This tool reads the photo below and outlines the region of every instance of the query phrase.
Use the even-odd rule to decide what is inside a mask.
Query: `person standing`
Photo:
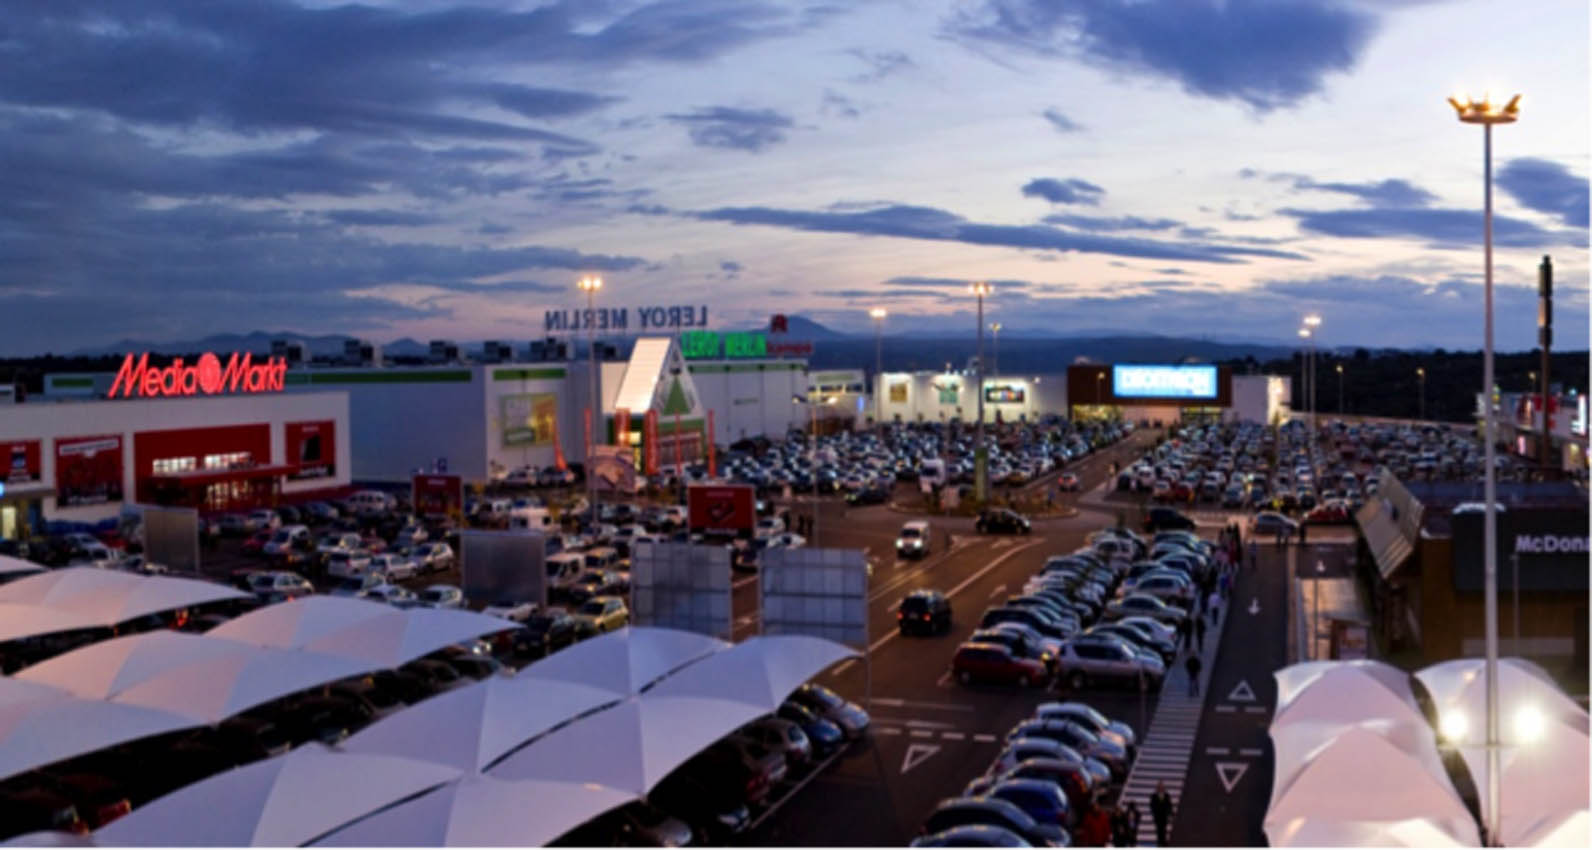
[[[1183,618],[1178,624],[1176,628],[1177,640],[1175,651],[1180,651],[1190,645],[1193,626],[1190,618]]]
[[[1155,825],[1158,846],[1169,846],[1169,834],[1170,820],[1174,811],[1174,804],[1163,782],[1158,782],[1154,793],[1151,797],[1149,805]]]
[[[1203,653],[1203,640],[1206,629],[1205,620],[1203,614],[1193,618],[1193,630],[1195,638],[1193,653]]]
[[[1198,652],[1191,652],[1186,659],[1185,664],[1189,684],[1188,693],[1191,697],[1199,696],[1199,675],[1203,667]]]
[[[1083,817],[1078,830],[1078,843],[1082,846],[1093,846],[1104,847],[1110,841],[1112,832],[1111,816],[1103,806],[1097,804],[1092,806]]]
[[[1207,605],[1212,627],[1215,627],[1219,618],[1219,610],[1222,599],[1218,591],[1213,589],[1210,593],[1208,598]]]
[[[1111,845],[1117,847],[1123,847],[1128,845],[1128,819],[1126,811],[1122,805],[1117,805],[1111,811]]]
[[[1130,799],[1124,810],[1125,830],[1123,835],[1117,843],[1119,847],[1136,846],[1139,831],[1142,820],[1142,816],[1136,802]]]

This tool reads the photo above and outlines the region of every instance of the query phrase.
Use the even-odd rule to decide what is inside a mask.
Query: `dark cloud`
[[[1073,251],[1152,259],[1230,263],[1244,262],[1240,257],[1251,256],[1292,259],[1309,259],[1303,255],[1274,249],[1199,242],[1178,243],[1080,233],[1046,226],[1011,226],[974,223],[946,211],[927,207],[892,205],[859,212],[823,212],[754,207],[722,208],[689,214],[698,219],[745,225],[765,225],[807,231],[944,241],[1060,252]]]
[[[833,90],[825,89],[820,105],[820,113],[827,115],[836,115],[846,118],[859,118],[862,112],[852,100]]]
[[[1154,269],[1157,274],[1174,275],[1185,275],[1190,273],[1178,267],[1166,267]]]
[[[1060,132],[1066,133],[1079,132],[1085,129],[1085,127],[1071,119],[1057,108],[1051,106],[1041,113],[1054,129]]]
[[[862,48],[855,48],[846,52],[869,66],[867,71],[851,78],[853,83],[871,83],[915,67],[913,60],[904,52],[891,50],[873,51]]]
[[[744,267],[740,263],[730,260],[720,261],[719,267],[723,271],[732,274],[737,274],[742,271]]]
[[[953,35],[1023,49],[1043,55],[1067,56],[1110,68],[1170,79],[1192,94],[1240,101],[1261,112],[1293,105],[1322,89],[1327,74],[1350,71],[1375,28],[1375,19],[1358,7],[1334,0],[987,0],[950,21]]]
[[[603,96],[587,92],[523,86],[510,84],[491,84],[480,87],[479,91],[494,104],[528,118],[537,119],[571,117],[595,111],[620,100],[619,98]]]
[[[1529,209],[1557,217],[1567,226],[1585,228],[1589,227],[1589,182],[1587,177],[1575,175],[1562,164],[1547,160],[1527,157],[1510,160],[1500,171],[1496,178],[1498,186],[1519,204]]]
[[[351,226],[385,227],[396,226],[410,227],[431,225],[442,221],[439,217],[431,214],[377,209],[347,209],[326,211],[320,214],[334,223]]]
[[[1077,178],[1036,178],[1024,185],[1021,190],[1024,197],[1039,197],[1053,203],[1096,205],[1105,193],[1104,189],[1090,182]]]
[[[1340,210],[1309,210],[1284,208],[1277,212],[1297,219],[1300,229],[1330,236],[1352,238],[1411,238],[1423,240],[1435,247],[1452,248],[1469,248],[1479,246],[1483,237],[1483,213],[1479,210],[1418,208],[1410,209],[1379,208]],[[1494,241],[1499,247],[1536,248],[1559,244],[1584,244],[1585,236],[1547,231],[1528,221],[1495,214],[1493,218]]]
[[[756,153],[785,140],[785,131],[795,125],[790,117],[771,109],[745,109],[719,106],[698,109],[691,113],[665,115],[666,119],[686,127],[691,140],[700,147],[741,150]]]
[[[1300,191],[1318,191],[1347,195],[1367,203],[1373,207],[1396,208],[1425,207],[1437,199],[1434,194],[1403,179],[1386,179],[1376,182],[1355,183],[1341,182],[1320,182],[1306,175],[1284,172],[1267,173],[1251,168],[1240,169],[1239,176],[1246,179],[1263,179],[1273,182],[1285,182]]]
[[[1070,214],[1051,214],[1042,219],[1045,223],[1070,227],[1082,230],[1102,232],[1111,232],[1127,230],[1138,230],[1161,231],[1180,226],[1181,222],[1175,220],[1159,218],[1148,219],[1135,216],[1101,217]]]

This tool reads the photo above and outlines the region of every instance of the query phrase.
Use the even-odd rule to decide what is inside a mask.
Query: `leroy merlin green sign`
[[[689,331],[681,334],[681,351],[684,358],[690,360],[728,358],[762,358],[768,356],[766,337],[762,333],[738,332]]]

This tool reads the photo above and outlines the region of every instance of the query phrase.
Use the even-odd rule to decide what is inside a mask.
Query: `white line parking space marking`
[[[913,719],[906,721],[905,725],[909,727],[928,728],[936,728],[941,729],[954,728],[954,724],[925,720]]]
[[[874,730],[878,733],[888,735],[902,735],[904,730],[892,727],[878,727]]]
[[[1262,706],[1247,706],[1243,709],[1246,713],[1257,714],[1264,714],[1268,713],[1268,709]]]
[[[944,594],[948,599],[954,597],[971,584],[998,567],[1008,559],[1045,541],[1037,540],[1010,550],[993,560],[983,568],[970,575],[962,582],[949,590]],[[899,636],[898,630],[893,630],[867,647],[869,652],[876,652],[884,645]],[[877,594],[870,597],[870,601],[877,598]],[[972,710],[970,706],[965,709]]]
[[[995,735],[987,734],[976,734],[972,736],[974,742],[985,743],[993,743],[997,740]]]
[[[1259,757],[1263,755],[1263,750],[1259,748],[1241,748],[1238,752],[1240,756],[1253,757]]]
[[[835,676],[839,676],[846,670],[857,663],[857,659],[853,658],[843,662],[830,671],[830,675]]]
[[[964,733],[958,732],[944,732],[940,735],[943,739],[948,740],[961,741],[965,739]]]
[[[913,737],[933,737],[934,733],[930,730],[922,729],[908,729],[908,734]]]
[[[994,588],[989,595],[989,598],[994,598],[1007,590],[1007,585],[1001,584]]]
[[[1213,747],[1206,747],[1206,754],[1215,756],[1216,755],[1224,756],[1232,754],[1230,748],[1224,747]]]
[[[1229,705],[1218,705],[1213,708],[1217,713],[1233,713],[1237,711],[1237,706]]]

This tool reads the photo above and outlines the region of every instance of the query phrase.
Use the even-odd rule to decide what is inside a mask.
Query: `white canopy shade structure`
[[[59,632],[90,628],[103,625],[89,617],[70,611],[32,604],[0,602],[0,642],[39,636]]]
[[[1534,663],[1518,658],[1499,659],[1499,705],[1502,721],[1500,728],[1507,737],[1510,719],[1522,708],[1530,706],[1548,720],[1562,723],[1585,733],[1587,729],[1587,712],[1560,690],[1549,675]],[[1459,711],[1465,719],[1466,734],[1463,741],[1480,745],[1485,739],[1485,660],[1480,658],[1465,658],[1429,666],[1417,672],[1416,677],[1427,690],[1438,711],[1440,725],[1449,713]]]
[[[367,600],[316,595],[262,608],[211,629],[207,635],[248,643],[260,647],[317,651],[365,661],[376,668],[396,667],[450,645],[519,626],[514,622],[469,611],[420,608],[402,610]]]
[[[1519,832],[1515,846],[1546,848],[1584,848],[1592,846],[1592,818],[1586,808],[1557,819],[1545,819],[1533,825],[1526,825]]]
[[[0,677],[0,780],[59,761],[129,741],[195,726],[191,717],[176,713],[75,697],[68,692],[48,685]]]
[[[1437,750],[1433,733],[1429,724],[1370,717],[1349,725],[1340,721],[1274,724],[1269,731],[1273,744],[1274,761],[1273,803],[1299,772],[1308,766],[1317,753],[1348,730],[1354,729],[1377,734],[1423,769],[1433,780],[1443,784],[1451,782]]]
[[[1583,732],[1557,724],[1549,724],[1540,738],[1531,742],[1510,742],[1508,732],[1500,754],[1501,788],[1501,816],[1498,826],[1502,843],[1507,846],[1530,846],[1540,840],[1567,841],[1577,830],[1572,818],[1581,816],[1578,847],[1588,847],[1585,815],[1589,805],[1589,739]],[[1467,746],[1459,750],[1478,789],[1487,788],[1487,763],[1485,747]],[[1480,801],[1485,823],[1491,810],[1484,792]]]
[[[804,635],[756,636],[698,661],[661,680],[646,692],[647,697],[684,697],[711,698],[744,703],[764,713],[772,713],[800,685],[835,662],[858,654],[854,649],[830,640]]]
[[[1273,847],[1452,847],[1470,846],[1424,819],[1382,822],[1298,818],[1275,827],[1268,825],[1266,829],[1269,845]]]
[[[299,846],[367,814],[457,778],[460,772],[444,765],[395,757],[336,753],[313,742],[280,756],[218,774],[160,798],[110,823],[95,833],[96,843],[107,846]]]
[[[0,584],[20,579],[22,577],[44,572],[47,568],[33,562],[7,555],[0,555]]]
[[[632,695],[657,679],[709,655],[730,648],[727,642],[693,632],[651,627],[629,627],[577,643],[526,668],[519,675],[546,681],[570,682],[601,688],[620,698]]]
[[[157,709],[190,718],[190,725],[212,724],[253,707],[299,691],[370,671],[375,665],[359,660],[330,654],[265,648],[210,636],[162,630],[123,637],[85,646],[19,672],[18,679],[53,685],[84,699],[111,699],[115,704]]]
[[[553,730],[490,768],[489,774],[501,779],[534,780],[600,785],[642,796],[675,769],[733,729],[767,712],[742,702],[708,698],[654,697],[646,693]],[[581,823],[573,820],[564,831]]]
[[[1368,686],[1373,684],[1380,685],[1383,691],[1396,697],[1419,715],[1419,711],[1411,692],[1408,673],[1385,663],[1373,660],[1362,659],[1345,661],[1328,660],[1301,662],[1278,670],[1274,674],[1278,689],[1277,706],[1274,717],[1281,718],[1295,700],[1304,694],[1314,691],[1319,699],[1323,692],[1332,693],[1336,687],[1350,686],[1358,693],[1375,695]],[[1345,716],[1365,717],[1376,713],[1356,709],[1353,699],[1343,698]],[[1325,678],[1326,687],[1316,691],[1315,686],[1322,683]]]
[[[130,590],[146,578],[137,574],[82,566],[57,569],[0,586],[0,602],[42,605],[65,608],[78,599],[97,595],[112,590]]]
[[[1475,845],[1480,843],[1475,821],[1446,777],[1433,775],[1428,767],[1374,730],[1352,727],[1319,746],[1289,778],[1279,772],[1264,825],[1268,835],[1278,834],[1291,823],[1300,819],[1325,823],[1390,823],[1421,820],[1460,843]]]
[[[92,847],[97,846],[90,835],[81,835],[76,833],[46,830],[22,834],[0,842],[0,846],[7,847]]]
[[[151,614],[191,607],[222,600],[248,598],[249,594],[218,583],[179,577],[134,575],[137,583],[125,588],[108,588],[96,593],[83,594],[62,607],[93,617],[108,625],[126,621]]]
[[[315,841],[311,846],[372,847],[468,846],[544,846],[571,829],[614,808],[636,799],[635,795],[602,786],[542,781],[508,781],[472,774],[423,795],[384,809]]]
[[[480,771],[522,744],[575,717],[616,701],[609,691],[575,683],[538,680],[523,676],[494,677],[439,695],[385,717],[341,743],[341,750],[357,753],[379,753],[426,759],[468,771]]]

